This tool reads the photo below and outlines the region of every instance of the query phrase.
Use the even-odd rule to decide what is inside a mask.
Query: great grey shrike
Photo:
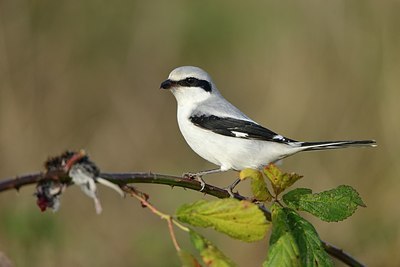
[[[230,170],[240,171],[246,168],[258,169],[301,151],[310,151],[332,149],[360,146],[375,146],[375,140],[341,141],[302,142],[285,137],[266,128],[251,119],[229,102],[221,95],[208,73],[198,67],[184,66],[175,69],[170,73],[168,79],[161,83],[160,88],[170,90],[177,100],[177,119],[180,130],[188,145],[201,157],[219,166],[218,169],[199,172],[190,175],[201,183],[202,191],[206,183],[202,179],[202,175]],[[233,183],[230,188],[230,192],[237,183]]]

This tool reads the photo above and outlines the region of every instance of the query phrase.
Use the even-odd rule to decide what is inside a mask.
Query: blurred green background
[[[186,171],[196,171],[213,167],[191,151],[181,136],[176,123],[176,103],[172,95],[157,88],[173,68],[183,65],[200,66],[210,73],[223,95],[256,121],[286,136],[301,140],[376,139],[380,147],[373,149],[354,149],[325,152],[305,153],[286,159],[282,169],[306,175],[297,185],[319,191],[347,183],[358,190],[368,207],[359,210],[348,220],[338,223],[326,223],[309,217],[319,231],[321,238],[340,247],[370,266],[400,266],[400,210],[398,205],[400,139],[400,1],[210,1],[129,1],[125,0],[109,1],[14,1],[0,1],[0,179],[42,170],[42,163],[49,155],[56,155],[67,149],[86,149],[104,172],[149,171],[179,175]],[[178,266],[179,262],[167,230],[167,225],[131,198],[121,199],[111,190],[99,188],[104,211],[99,217],[95,214],[93,203],[76,188],[70,188],[63,196],[61,209],[57,214],[40,212],[32,195],[34,186],[0,194],[0,249],[18,266]],[[267,240],[247,245],[207,230],[203,233],[241,266],[259,266],[266,256]],[[196,192],[156,185],[138,185],[140,189],[148,193],[153,204],[166,213],[173,213],[180,204],[208,197]],[[209,183],[225,186],[234,180],[235,172],[205,177]],[[190,247],[187,236],[177,230],[178,239],[182,247]],[[248,192],[249,184],[244,182],[238,189],[243,193]]]

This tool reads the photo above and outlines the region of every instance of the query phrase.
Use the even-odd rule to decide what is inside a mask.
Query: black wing
[[[202,115],[200,116],[196,115],[189,118],[191,122],[197,126],[211,131],[222,135],[240,138],[257,140],[270,141],[281,143],[295,142],[295,140],[289,139],[277,134],[270,130],[264,127],[253,122],[233,118],[225,117],[220,117],[212,115]]]

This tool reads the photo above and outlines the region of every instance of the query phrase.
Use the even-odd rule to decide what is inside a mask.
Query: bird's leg
[[[229,193],[230,197],[234,198],[234,195],[233,190],[241,181],[238,177],[232,184],[224,188],[228,193]]]
[[[220,169],[210,169],[212,170],[208,170],[197,172],[198,173],[193,173],[187,172],[189,173],[184,173],[183,176],[185,178],[194,179],[200,183],[201,187],[200,192],[204,190],[206,184],[204,180],[203,181],[202,176],[214,173],[222,172],[222,170]]]

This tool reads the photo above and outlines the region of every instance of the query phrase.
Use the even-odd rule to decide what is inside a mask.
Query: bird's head
[[[166,89],[171,91],[175,97],[179,105],[184,105],[190,103],[196,103],[201,102],[209,98],[214,95],[219,93],[214,84],[209,74],[200,68],[191,66],[183,66],[175,69],[170,73],[168,79],[161,83],[160,89]]]

